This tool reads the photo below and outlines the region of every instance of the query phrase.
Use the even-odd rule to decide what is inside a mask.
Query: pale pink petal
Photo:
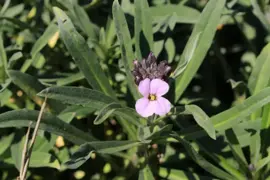
[[[135,107],[138,114],[139,114],[143,117],[149,117],[149,116],[153,115],[156,110],[157,105],[157,101],[149,101],[149,99],[147,98],[142,98],[138,100],[137,101]]]
[[[170,113],[171,106],[170,102],[165,98],[161,97],[158,97],[157,100],[157,105],[156,109],[155,114],[157,114],[161,116],[162,116],[168,113],[169,111]]]
[[[150,84],[150,94],[155,94],[157,96],[161,96],[167,93],[169,89],[169,85],[164,81],[160,79],[153,79]]]
[[[151,79],[147,78],[145,79],[139,83],[138,89],[141,94],[145,97],[148,97],[150,88],[150,80]]]

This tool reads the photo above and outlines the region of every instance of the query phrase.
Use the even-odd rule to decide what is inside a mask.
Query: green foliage
[[[190,39],[187,43],[187,49],[184,50],[184,54],[186,53],[185,51],[190,51],[189,47],[195,42],[198,41],[198,42],[195,49],[192,57],[183,74],[177,78],[176,77],[175,97],[175,101],[176,103],[188,85],[200,66],[210,47],[216,31],[216,29],[220,21],[220,17],[225,4],[224,0],[217,1],[213,0],[211,0],[207,5],[202,13],[195,26],[190,37]],[[200,38],[197,41],[196,38]],[[182,61],[186,61],[184,58]],[[180,59],[179,64],[181,61]]]
[[[238,1],[214,0],[205,1],[177,0],[165,1],[155,0],[73,1],[67,0],[59,1],[5,0],[0,5],[0,88],[0,138],[1,180],[16,179],[22,166],[22,153],[27,141],[26,130],[29,125],[31,129],[30,137],[38,120],[43,102],[47,102],[41,116],[40,126],[34,144],[27,173],[28,179],[132,179],[146,180],[161,179],[196,179],[215,179],[258,180],[269,179],[270,171],[269,137],[270,133],[270,99],[269,74],[270,60],[269,27],[270,2],[265,0]],[[163,96],[171,102],[171,111],[163,116],[155,115],[145,118],[136,112],[135,103],[141,96],[133,77],[134,60],[146,59],[152,51],[159,61],[166,60],[173,70],[163,80],[168,82],[170,90]],[[140,74],[150,73],[156,67],[140,68]]]

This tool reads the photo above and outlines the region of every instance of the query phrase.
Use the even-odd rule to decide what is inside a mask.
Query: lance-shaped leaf
[[[13,83],[23,90],[34,102],[41,106],[42,102],[43,102],[43,98],[38,97],[37,94],[39,92],[45,88],[45,86],[39,82],[37,78],[22,72],[13,70],[8,70],[8,73]],[[57,112],[59,112],[65,108],[64,105],[54,100],[49,100],[48,102],[49,108]]]
[[[269,75],[270,67],[270,43],[269,42],[263,49],[259,55],[256,60],[256,64],[254,66],[251,74],[248,81],[248,87],[251,93],[254,94],[258,93],[261,90],[268,86],[270,78],[270,73]]]
[[[115,97],[115,94],[110,85],[108,79],[104,73],[98,61],[96,54],[88,47],[87,43],[84,39],[76,30],[74,26],[69,18],[60,8],[54,7],[53,9],[57,19],[58,25],[60,32],[60,36],[66,46],[67,49],[73,58],[75,62],[84,75],[90,85],[95,89],[101,91],[110,96]]]
[[[117,36],[119,41],[121,50],[122,58],[126,73],[128,86],[134,98],[137,99],[140,97],[138,91],[137,92],[137,87],[134,81],[134,79],[132,75],[131,70],[133,68],[132,61],[134,60],[134,56],[132,48],[132,42],[127,24],[124,13],[119,4],[118,0],[115,0],[113,4],[113,17],[115,25],[116,31]]]
[[[33,57],[42,49],[46,46],[51,37],[53,37],[53,36],[58,30],[57,24],[56,26],[54,22],[50,22],[52,23],[48,26],[44,32],[35,43],[33,46],[33,47],[30,52],[32,57]]]
[[[58,86],[60,87],[52,87],[45,89],[38,93],[39,96],[47,97],[53,99],[58,100],[64,103],[70,104],[79,105],[90,107],[92,107],[96,109],[101,109],[108,104],[113,103],[116,101],[112,98],[99,91],[80,87],[67,87],[69,86],[62,87]]]
[[[139,124],[138,119],[139,118],[136,112],[134,112],[134,109],[123,107],[122,108],[120,104],[110,97],[98,91],[90,89],[78,87],[50,87],[40,92],[38,95],[43,97],[47,96],[49,98],[53,99],[58,100],[64,103],[76,105],[81,105],[85,107],[89,107],[94,109],[96,110],[100,110],[107,106],[111,110],[109,114],[108,115],[106,110],[106,116],[113,114],[121,117],[128,121],[137,126],[140,126],[140,122]],[[102,122],[104,120],[105,120],[103,116]]]
[[[198,125],[202,127],[208,134],[212,139],[216,139],[216,135],[215,131],[214,126],[212,123],[212,122],[209,117],[202,109],[195,105],[186,105],[185,108],[187,111],[191,113]]]
[[[88,37],[92,40],[96,40],[97,38],[97,33],[95,31],[95,27],[93,23],[91,22],[87,13],[81,6],[75,3],[73,4],[73,8],[75,16],[74,20],[77,20],[80,27]]]
[[[120,104],[116,103],[112,103],[107,105],[102,109],[101,109],[98,115],[94,121],[94,124],[97,125],[103,123],[109,116],[113,114],[114,111],[116,111],[116,109],[123,107]]]
[[[235,159],[236,159],[242,170],[243,170],[247,173],[250,173],[247,171],[249,171],[247,167],[248,167],[248,165],[245,157],[240,144],[238,140],[238,138],[235,133],[233,128],[225,131],[226,138],[229,144],[231,150]]]
[[[184,139],[179,137],[177,134],[173,133],[172,132],[171,136],[181,143],[184,147],[193,160],[200,166],[205,170],[217,177],[221,178],[222,179],[234,179],[231,175],[224,171],[212,164],[208,161],[195,150],[189,143],[189,142]]]
[[[210,0],[207,4],[200,16],[195,26],[187,44],[183,54],[187,54],[186,51],[190,51],[190,47],[194,42],[195,37],[199,34],[199,39],[193,54],[195,54],[191,58],[185,70],[182,75],[177,77],[175,81],[175,101],[176,103],[196,73],[208,51],[211,45],[216,32],[216,28],[220,22],[220,18],[223,8],[225,4],[225,0]],[[180,60],[179,64],[183,63]]]
[[[167,16],[172,16],[174,13],[176,22],[181,23],[196,23],[200,14],[200,12],[193,8],[191,8],[187,6],[171,4],[166,4],[168,5],[157,6],[153,6],[149,8],[150,13],[153,18],[153,20],[155,23],[160,21],[163,18]]]
[[[151,13],[149,13],[149,6],[147,1],[143,0],[135,0],[135,40],[136,54],[138,59],[142,59],[142,57],[147,57],[150,51],[153,51],[153,37],[152,22]]]
[[[158,139],[160,135],[167,133],[167,134],[172,131],[173,126],[172,124],[169,124],[165,125],[166,126],[160,128],[159,126],[154,126],[152,130],[151,131],[151,127],[148,126],[144,127],[139,127],[138,132],[138,139],[140,139],[140,141],[147,142],[147,140],[151,140],[155,138],[157,138]]]
[[[99,110],[111,103],[119,103],[115,101],[115,100],[108,96],[98,91],[90,89],[75,87],[52,87],[44,90],[38,94],[38,95],[58,100],[64,103],[76,105],[81,105],[87,107],[93,108],[97,110]],[[127,121],[131,121],[135,125],[138,118],[134,116],[134,112],[128,108],[120,108],[115,111],[114,110],[115,115],[119,116],[118,119],[119,122],[131,137],[136,138],[136,135],[134,127]]]
[[[192,36],[189,38],[195,38],[189,41],[191,42],[187,44],[184,51],[179,63],[175,71],[174,72],[173,77],[175,78],[179,76],[186,68],[188,64],[192,58],[195,54],[194,55],[195,50],[197,47],[198,43],[201,33],[200,31],[196,36]]]
[[[74,153],[68,161],[64,163],[64,166],[71,169],[75,169],[82,165],[84,163],[90,158],[92,153],[95,152],[101,153],[104,154],[112,154],[121,151],[126,150],[133,147],[140,145],[140,142],[132,141],[95,141],[87,143],[81,145],[78,150]]]
[[[257,94],[250,97],[241,103],[210,118],[214,126],[215,130],[219,131],[223,131],[230,128],[234,127],[241,120],[265,105],[266,104],[270,102],[270,87],[268,87],[257,93]],[[187,138],[198,138],[207,135],[206,133],[199,128],[195,126],[192,126],[192,127],[184,129],[182,133]]]
[[[4,43],[2,38],[2,34],[0,34],[0,83],[4,83],[6,79],[7,75],[6,76],[7,61],[7,57],[6,52],[4,48]]]
[[[57,117],[51,114],[45,113],[44,112],[40,125],[40,129],[46,131],[50,132],[54,134],[62,136],[68,140],[74,143],[79,145],[87,142],[96,140],[97,139],[92,136],[88,134],[87,134],[73,126],[66,123],[61,120]],[[0,114],[0,128],[11,127],[28,127],[29,123],[29,122],[33,122],[32,127],[35,127],[35,124],[38,118],[39,111],[31,110],[27,110],[23,109],[25,110],[19,110],[9,111],[5,113]]]
[[[56,168],[56,169],[60,170],[60,164],[57,158],[53,155],[47,152],[45,152],[33,151],[31,154],[31,159],[29,165],[29,167],[33,168],[44,167]],[[16,145],[17,146],[12,145],[11,148],[11,154],[12,158],[3,159],[5,163],[10,163],[15,164],[18,170],[20,170],[20,161],[17,160],[22,158],[21,157],[22,147],[20,148]],[[15,159],[16,158],[18,159]]]

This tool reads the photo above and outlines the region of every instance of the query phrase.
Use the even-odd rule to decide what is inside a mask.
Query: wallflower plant
[[[163,1],[123,0],[121,5],[115,0],[110,8],[110,1],[102,1],[96,0],[85,6],[80,5],[80,1],[58,1],[54,4],[47,0],[43,9],[39,11],[41,1],[30,9],[31,3],[13,5],[18,1],[5,1],[1,9],[2,25],[0,36],[0,80],[2,87],[0,95],[1,101],[0,128],[9,128],[1,132],[0,145],[2,179],[14,179],[20,174],[20,180],[25,180],[26,176],[33,179],[42,175],[44,179],[57,179],[64,177],[71,179],[101,179],[152,180],[156,179],[183,180],[215,179],[230,180],[270,180],[269,132],[270,116],[270,91],[269,84],[270,44],[266,45],[255,59],[259,49],[253,42],[261,40],[260,45],[265,44],[265,35],[269,33],[264,15],[268,8],[266,1],[247,3],[240,1],[210,0],[201,2],[177,1]],[[217,67],[224,66],[219,74],[225,74],[224,79],[233,74],[224,70],[228,65],[226,59],[236,52],[222,50],[219,45],[224,45],[224,38],[219,37],[223,32],[215,36],[217,29],[221,31],[227,22],[239,30],[247,24],[252,25],[247,20],[251,14],[252,21],[261,21],[267,32],[257,33],[264,36],[250,41],[249,36],[245,37],[249,43],[244,45],[237,41],[237,46],[243,45],[234,60],[241,56],[253,58],[249,68],[239,68],[239,73],[251,68],[251,73],[247,71],[240,75],[242,83],[232,81],[232,90],[227,83],[226,88],[216,91],[217,77],[209,79],[209,75],[220,69],[213,70],[211,63],[221,63]],[[28,138],[30,129],[38,124],[33,134],[33,140],[28,147]],[[244,10],[253,9],[254,15],[251,10],[246,12],[245,18],[238,18],[239,7]],[[245,94],[238,93],[239,84],[244,85],[246,80]],[[234,102],[230,104],[227,94],[235,94]],[[101,15],[92,22],[88,16]],[[208,60],[200,70],[198,69],[204,60]],[[26,136],[22,127],[29,127]],[[206,3],[202,11],[196,10]],[[203,100],[199,102],[193,100],[199,97]],[[243,31],[242,37],[251,31]],[[43,133],[37,133],[36,129],[41,129]],[[44,173],[43,166],[50,173]],[[133,19],[127,23],[126,17]],[[130,28],[134,28],[134,33],[130,33]],[[16,167],[20,173],[14,173]],[[79,169],[72,171],[65,171],[68,169]],[[104,20],[103,13],[108,15]],[[37,112],[42,104],[42,110]],[[184,44],[187,36],[189,40]],[[209,84],[214,79],[214,84]],[[230,90],[234,92],[226,94]]]

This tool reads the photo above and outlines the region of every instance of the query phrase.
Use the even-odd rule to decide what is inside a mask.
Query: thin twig
[[[34,144],[37,134],[41,120],[43,113],[45,109],[47,98],[46,96],[45,99],[42,105],[40,112],[38,116],[37,122],[34,130],[30,144],[30,146],[27,154],[25,163],[22,176],[21,179],[21,180],[25,180],[26,173],[28,168],[31,156],[32,151]]]
[[[26,154],[27,154],[28,144],[30,132],[32,123],[32,121],[31,121],[28,126],[27,133],[26,132],[26,137],[23,150],[22,153],[21,165],[20,170],[20,176],[19,174],[20,179],[22,179],[22,175],[24,167]]]

